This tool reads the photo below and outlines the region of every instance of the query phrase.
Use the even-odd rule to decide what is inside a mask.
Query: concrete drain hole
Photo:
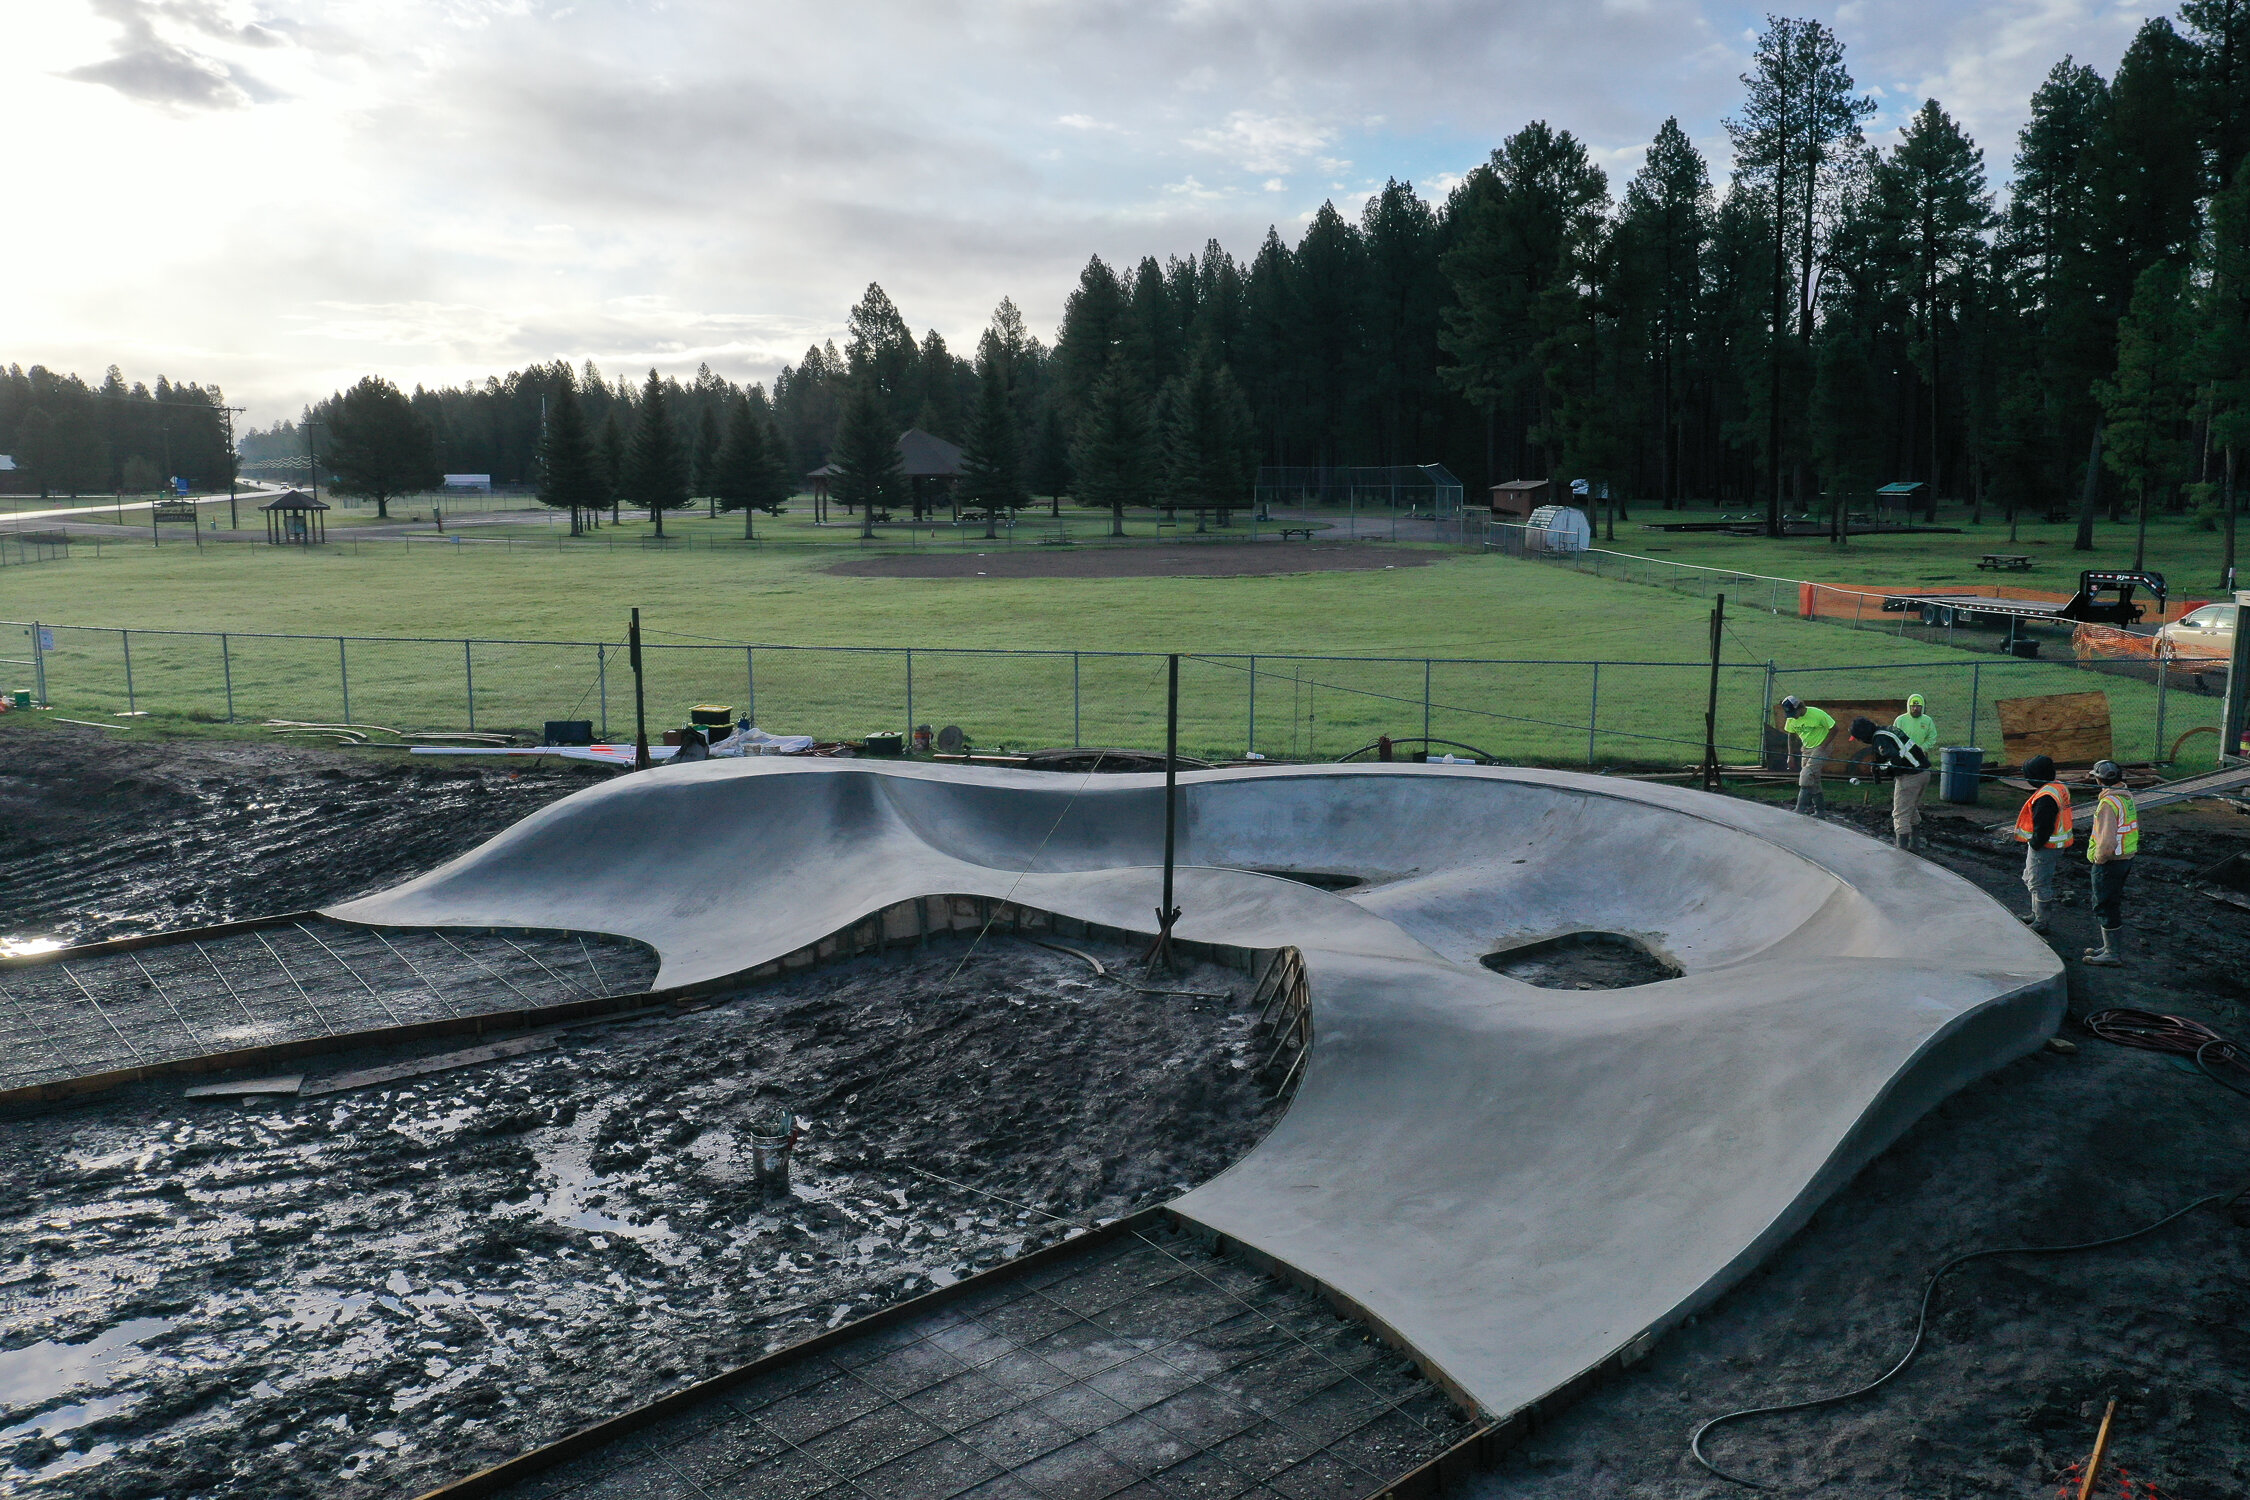
[[[1527,984],[1552,989],[1618,989],[1650,984],[1677,977],[1684,971],[1674,962],[1655,953],[1643,941],[1620,933],[1582,930],[1488,953],[1479,960],[1488,969]]]

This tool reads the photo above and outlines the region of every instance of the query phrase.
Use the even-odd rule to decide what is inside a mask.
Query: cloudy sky
[[[406,384],[460,380],[560,354],[617,372],[696,367],[761,381],[840,325],[864,284],[880,280],[911,322],[966,350],[1003,294],[1047,337],[1084,257],[1190,253],[1211,236],[1246,255],[1271,223],[1289,237],[1325,197],[1351,212],[1390,175],[1435,196],[1525,120],[1542,117],[1588,141],[1620,184],[1669,113],[1720,163],[1759,9],[1676,0],[567,0],[21,0],[0,13],[0,136],[13,144],[0,256],[0,361],[219,382],[263,424],[371,369]],[[2065,52],[2110,70],[2148,7],[2083,0],[1867,0],[1799,8],[1836,26],[1885,131],[1931,94],[1962,118],[2003,173],[2029,92]]]

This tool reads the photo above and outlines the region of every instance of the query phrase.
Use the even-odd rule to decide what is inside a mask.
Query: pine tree
[[[1649,341],[1656,370],[1654,397],[1657,435],[1658,494],[1667,510],[1680,497],[1681,399],[1702,290],[1704,254],[1709,240],[1712,192],[1706,163],[1674,118],[1667,119],[1650,145],[1641,170],[1626,187],[1623,220],[1646,297]]]
[[[1228,526],[1231,510],[1249,504],[1255,475],[1255,454],[1249,405],[1226,368],[1199,352],[1184,372],[1167,385],[1159,400],[1156,419],[1163,501],[1168,507],[1193,509],[1197,514],[1199,532],[1205,512],[1216,512],[1220,526]]]
[[[560,377],[551,396],[538,453],[538,499],[544,505],[570,511],[571,536],[582,535],[581,510],[598,510],[609,496],[600,457],[592,441],[568,365],[559,366]]]
[[[1012,360],[1000,336],[989,330],[980,343],[978,367],[979,388],[962,460],[961,494],[971,505],[984,511],[987,538],[996,536],[997,517],[1004,510],[1012,511],[1030,500],[1022,482],[1021,446],[1011,399]]]
[[[702,407],[697,421],[695,442],[690,467],[690,494],[706,497],[711,503],[710,513],[714,519],[717,513],[716,496],[711,487],[716,457],[721,443],[721,429],[713,406],[707,401]],[[707,365],[703,373],[709,375]]]
[[[907,484],[897,443],[898,433],[885,411],[874,381],[864,377],[854,380],[847,398],[835,448],[834,461],[838,469],[833,488],[838,502],[862,508],[861,537],[873,538],[876,507],[895,503]]]
[[[611,404],[605,416],[599,448],[602,478],[606,489],[607,502],[612,511],[612,524],[618,524],[625,484],[627,445],[616,404]]]
[[[2189,356],[2195,334],[2187,316],[2185,269],[2160,260],[2141,273],[2130,310],[2120,325],[2118,369],[2113,379],[2097,383],[2095,393],[2105,410],[2109,439],[2103,462],[2138,493],[2139,512],[2133,569],[2144,567],[2151,492],[2180,477],[2189,448],[2181,432],[2191,404]]]
[[[744,511],[746,540],[754,539],[753,513],[761,511],[774,516],[782,512],[790,490],[780,452],[782,444],[778,433],[745,395],[732,401],[726,435],[713,463],[712,492],[722,509]]]
[[[1071,487],[1069,445],[1060,411],[1051,403],[1042,415],[1031,465],[1030,483],[1035,490],[1049,494],[1055,518],[1060,518],[1060,496]]]
[[[1112,517],[1112,536],[1124,537],[1124,512],[1126,505],[1146,502],[1151,486],[1147,404],[1129,371],[1119,364],[1097,381],[1089,395],[1088,407],[1070,452],[1079,503],[1109,507]]]
[[[648,511],[658,538],[663,538],[663,512],[688,504],[687,455],[672,420],[667,392],[655,369],[651,369],[641,392],[635,430],[625,458],[625,498]]]
[[[2204,327],[2197,353],[2197,371],[2209,394],[2211,441],[2223,454],[2221,501],[2224,553],[2218,577],[2221,589],[2233,586],[2236,557],[2237,514],[2240,507],[2238,464],[2243,451],[2250,448],[2250,170],[2238,170],[2232,186],[2212,199],[2209,214],[2202,313]]]
[[[376,500],[379,517],[387,517],[387,501],[405,492],[433,487],[442,478],[430,427],[399,388],[382,378],[371,374],[326,404],[327,440],[321,457],[331,471],[333,486],[342,493],[363,495]]]

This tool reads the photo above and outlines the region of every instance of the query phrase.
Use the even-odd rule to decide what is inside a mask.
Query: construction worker
[[[2037,786],[2019,811],[2013,838],[2027,847],[2022,878],[2031,896],[2031,915],[2024,919],[2035,933],[2049,931],[2049,913],[2055,902],[2054,876],[2058,854],[2074,842],[2072,805],[2069,791],[2055,777],[2055,764],[2049,756],[2039,755],[2024,763],[2023,774]]]
[[[1930,762],[1925,749],[1905,732],[1895,727],[1879,727],[1867,717],[1858,717],[1851,724],[1851,738],[1873,747],[1878,764],[1891,771],[1893,779],[1892,817],[1895,847],[1904,850],[1912,848],[1915,822],[1914,809],[1930,774]],[[1916,783],[1911,800],[1903,800],[1899,788],[1910,781]]]
[[[1807,705],[1796,695],[1782,699],[1783,730],[1800,741],[1800,765],[1795,812],[1818,817],[1825,811],[1822,777],[1826,762],[1823,748],[1835,727],[1835,718],[1819,708]]]
[[[1901,848],[1914,848],[1919,846],[1920,809],[1937,755],[1937,731],[1934,719],[1927,712],[1924,696],[1915,692],[1908,697],[1905,712],[1898,716],[1891,727],[1905,735],[1922,751],[1925,769],[1912,775],[1900,774],[1893,781],[1892,810],[1894,840]]]
[[[2138,851],[2139,835],[2137,805],[2124,783],[2124,773],[2115,762],[2104,759],[2091,769],[2099,789],[2087,851],[2090,863],[2095,914],[2101,933],[2101,947],[2083,951],[2083,961],[2089,965],[2115,966],[2122,965],[2122,899],[2131,864]]]

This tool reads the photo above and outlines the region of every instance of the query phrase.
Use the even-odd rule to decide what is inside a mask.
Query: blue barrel
[[[1977,747],[1944,747],[1941,752],[1941,798],[1948,803],[1972,805],[1977,804],[1983,755],[1982,749]]]

